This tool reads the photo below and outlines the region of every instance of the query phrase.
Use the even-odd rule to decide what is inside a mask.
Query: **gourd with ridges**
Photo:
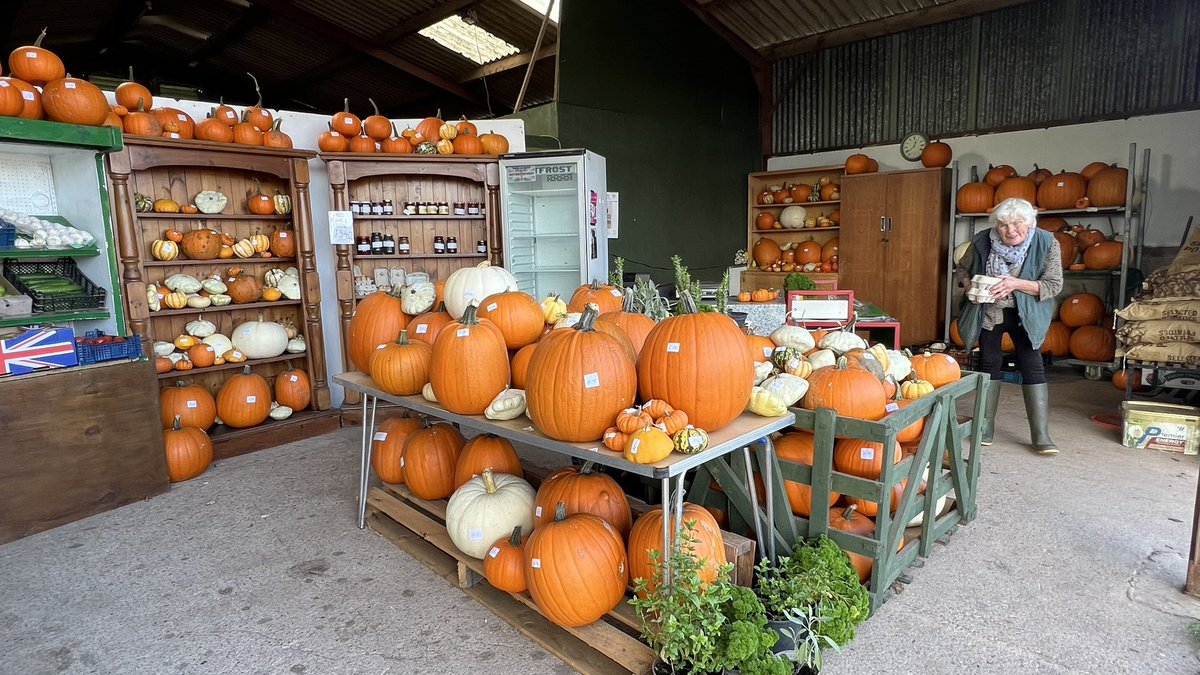
[[[181,416],[175,416],[171,428],[163,431],[163,436],[169,480],[173,483],[191,479],[200,475],[209,467],[213,456],[212,446],[208,435],[202,429],[181,426]]]
[[[427,500],[447,499],[454,491],[454,473],[460,453],[465,441],[459,432],[451,425],[444,423],[429,425],[427,420],[425,428],[413,432],[406,441],[403,453],[404,478],[415,496]]]

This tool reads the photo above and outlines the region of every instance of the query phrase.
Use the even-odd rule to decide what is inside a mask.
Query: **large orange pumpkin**
[[[61,59],[51,51],[40,46],[47,32],[44,28],[32,45],[21,46],[14,49],[11,53],[8,61],[10,73],[15,77],[34,85],[42,85],[53,80],[65,77],[65,68]]]
[[[381,390],[393,395],[401,396],[418,394],[429,381],[432,358],[432,348],[428,344],[418,341],[409,342],[407,330],[401,330],[395,342],[384,345],[374,351],[369,360],[369,372],[373,381]]]
[[[809,377],[809,390],[801,402],[805,409],[813,410],[828,408],[836,410],[841,416],[872,420],[878,420],[886,414],[887,399],[884,387],[878,378],[867,370],[851,367],[846,357],[841,357],[835,365],[816,369]]]
[[[0,77],[0,117],[18,117],[24,110],[24,99],[22,95],[22,90],[13,82],[12,78],[4,77]],[[118,117],[118,127],[122,126],[121,125]]]
[[[746,335],[747,346],[752,359],[755,363],[765,362],[771,360],[774,352],[775,346],[774,342],[767,337],[752,335]]]
[[[1087,325],[1078,328],[1072,333],[1069,342],[1069,353],[1076,358],[1087,361],[1105,362],[1113,360],[1116,346],[1115,336],[1112,330],[1105,327],[1093,325]]]
[[[1064,357],[1068,355],[1069,351],[1069,341],[1072,330],[1060,321],[1053,321],[1049,326],[1040,351],[1049,353],[1055,357]]]
[[[171,428],[163,430],[163,436],[169,480],[175,482],[187,480],[200,475],[209,467],[213,457],[212,445],[206,432],[198,428],[181,426],[180,416],[175,416]]]
[[[814,435],[808,431],[797,431],[788,433],[777,439],[774,444],[775,451],[779,458],[786,461],[811,467],[813,463],[814,451]],[[788,480],[785,484],[785,490],[793,513],[807,518],[811,513],[812,503],[812,489],[810,485]],[[829,506],[833,505],[841,495],[831,490],[829,500]]]
[[[381,345],[395,340],[400,331],[407,327],[409,320],[408,315],[403,312],[398,294],[401,287],[397,286],[393,292],[375,292],[358,302],[355,312],[350,322],[347,353],[354,367],[362,372],[369,372],[370,358],[376,349]]]
[[[882,474],[885,458],[884,445],[881,443],[852,438],[845,438],[837,441],[834,448],[833,459],[834,468],[840,472],[877,481]],[[893,447],[891,463],[896,465],[903,457],[903,452],[898,442]]]
[[[753,385],[754,366],[745,342],[745,335],[729,316],[713,313],[686,313],[660,321],[648,334],[637,364],[639,394],[643,400],[660,399],[686,412],[694,425],[711,433],[725,426],[740,415],[745,408]],[[685,308],[692,309],[690,295],[684,295]]]
[[[858,512],[856,505],[852,504],[836,511],[831,511],[829,525],[831,529],[867,537],[873,534],[875,530],[875,523],[868,517]],[[870,575],[873,565],[873,560],[863,555],[847,551],[848,556],[858,575],[860,582],[866,582]]]
[[[187,384],[180,380],[176,380],[175,386],[163,388],[160,394],[160,402],[161,424],[164,429],[171,427],[175,418],[180,417],[183,426],[199,428],[205,430],[212,426],[216,417],[216,404],[213,396],[208,389],[196,384]]]
[[[150,111],[165,129],[167,124],[174,124],[180,139],[194,139],[195,125],[194,119],[187,113],[180,109],[171,107],[163,107],[161,108],[155,108]]]
[[[528,379],[528,371],[532,356],[538,344],[536,343],[523,347],[513,354],[510,361],[512,388],[525,390]]]
[[[195,260],[210,260],[217,259],[221,250],[221,235],[217,232],[207,228],[200,228],[185,232],[180,243],[180,249],[186,257]]]
[[[1053,232],[1058,232],[1068,227],[1068,223],[1064,218],[1056,216],[1047,216],[1039,218],[1037,224],[1038,228]]]
[[[463,446],[454,471],[454,488],[457,489],[477,475],[481,475],[485,469],[490,469],[495,473],[500,473],[523,477],[522,466],[513,446],[507,439],[493,434],[482,434],[471,439]]]
[[[1104,301],[1097,295],[1090,293],[1079,293],[1067,297],[1059,307],[1059,317],[1063,324],[1071,328],[1096,324],[1104,314]]]
[[[597,281],[580,286],[572,296],[567,308],[568,313],[582,313],[588,303],[595,303],[598,307],[600,313],[620,311],[623,305],[624,295],[620,289],[607,284],[603,284]]]
[[[535,498],[534,527],[539,528],[551,521],[556,504],[564,503],[568,514],[585,513],[594,515],[609,523],[624,537],[630,531],[632,516],[628,500],[622,488],[608,475],[594,471],[592,463],[586,461],[582,467],[571,466],[558,470],[546,478],[539,487]]]
[[[1121,266],[1123,250],[1123,244],[1119,241],[1106,240],[1091,245],[1083,251],[1083,263],[1088,270],[1114,270]]]
[[[194,131],[194,137],[199,140],[214,142],[228,143],[232,143],[233,139],[233,133],[231,127],[214,118],[211,112],[206,118],[196,123]]]
[[[488,406],[510,383],[510,373],[508,355],[503,335],[491,321],[476,318],[477,306],[473,301],[465,310],[460,320],[449,324],[441,331],[433,345],[430,382],[439,403],[448,410],[460,414],[481,415]]]
[[[509,152],[509,144],[507,138],[501,134],[498,134],[490,131],[480,135],[479,139],[482,145],[483,150],[483,154],[492,155],[501,155]]]
[[[49,81],[43,88],[42,103],[47,118],[51,120],[71,124],[94,126],[102,125],[110,112],[107,100],[100,88],[85,80],[69,77]]]
[[[444,122],[441,118],[441,112],[439,108],[435,116],[424,118],[416,127],[416,132],[426,140],[436,142],[440,137],[439,131]]]
[[[1114,387],[1121,391],[1125,391],[1127,386],[1131,371],[1133,378],[1132,391],[1143,391],[1142,373],[1141,369],[1121,369],[1114,372],[1111,380]]]
[[[481,302],[477,315],[480,319],[487,319],[493,322],[503,335],[508,349],[515,350],[535,342],[539,339],[544,328],[544,314],[539,302],[528,294],[520,291],[510,291],[495,294],[487,297]]]
[[[1075,260],[1078,254],[1078,243],[1073,235],[1063,231],[1056,231],[1052,234],[1059,244],[1061,261],[1063,269],[1067,269]]]
[[[218,392],[216,399],[217,414],[225,425],[235,428],[243,428],[255,426],[266,420],[270,411],[272,399],[270,386],[262,376],[251,372],[250,366],[246,365],[242,372],[227,379]]]
[[[1078,173],[1062,172],[1043,181],[1038,188],[1037,201],[1038,206],[1045,209],[1074,209],[1078,201],[1086,196],[1087,180]]]
[[[522,526],[516,525],[510,537],[500,539],[493,543],[483,560],[484,574],[490,585],[499,590],[511,593],[522,593],[528,589],[524,568],[524,547],[529,535],[522,536]],[[468,137],[460,135],[459,138]]]
[[[994,188],[985,182],[974,182],[965,184],[958,189],[956,195],[956,204],[958,212],[971,213],[984,213],[993,206]]]
[[[539,343],[532,355],[528,371],[526,391],[529,415],[540,432],[553,439],[574,442],[598,440],[619,412],[633,405],[637,392],[637,372],[625,348],[613,336],[593,329],[597,311],[596,304],[588,304],[579,322],[572,328],[554,331]]]
[[[629,339],[634,350],[635,356],[640,355],[646,337],[656,324],[654,320],[647,315],[634,311],[632,289],[626,289],[621,309],[609,312],[602,312],[597,321],[597,330],[604,330],[606,326],[611,325],[618,327]]]
[[[438,310],[424,313],[415,317],[409,322],[408,327],[411,338],[432,345],[438,335],[444,327],[454,320],[445,309],[444,304],[439,303]]]
[[[384,483],[400,484],[405,482],[404,462],[403,458],[405,445],[410,435],[425,427],[419,418],[398,417],[384,420],[378,428],[372,440],[371,467]]]
[[[1019,198],[1036,205],[1037,193],[1037,186],[1031,179],[1017,176],[1013,176],[1003,180],[995,189],[993,200],[993,204],[997,205],[1009,198]]]
[[[953,155],[951,147],[947,144],[941,141],[935,141],[927,144],[921,155],[921,162],[924,167],[929,168],[939,168],[948,166],[952,159]]]
[[[459,432],[450,424],[442,423],[430,425],[426,422],[426,427],[411,433],[405,443],[403,453],[404,478],[415,496],[427,500],[447,499],[454,491],[454,474],[460,453],[465,441]]]
[[[705,584],[714,582],[718,576],[719,568],[727,562],[720,526],[710,512],[695,504],[684,502],[681,520],[685,527],[691,526],[689,535],[693,540],[690,553],[701,565],[699,576]],[[670,556],[662,554],[663,538],[662,507],[656,506],[639,517],[630,531],[627,552],[630,579],[642,578],[648,582],[647,591],[652,593],[656,586],[653,562],[650,552],[657,552],[659,562]],[[673,519],[670,524],[670,545],[672,550],[677,546]]]
[[[1095,176],[1104,170],[1110,167],[1110,165],[1104,162],[1098,161],[1094,161],[1087,164],[1084,168],[1079,171],[1079,174],[1089,181]]]
[[[602,519],[589,514],[567,515],[565,508],[556,505],[553,519],[536,527],[525,546],[525,571],[529,593],[542,614],[560,626],[577,627],[592,623],[622,602],[628,581],[626,553],[621,535]]]
[[[1005,180],[1010,177],[1017,175],[1016,169],[1009,165],[989,166],[989,170],[984,175],[984,182],[993,188],[997,187]]]
[[[799,244],[796,250],[795,257],[795,263],[801,265],[811,263],[817,263],[822,262],[823,247],[811,239]]]
[[[926,417],[922,417],[900,431],[897,435],[897,441],[902,444],[917,441],[920,439],[924,430]],[[916,399],[905,399],[897,398],[892,402],[901,410],[915,402]],[[1008,337],[1007,332],[1004,337]]]
[[[961,368],[957,361],[949,354],[926,351],[921,354],[915,355],[910,359],[912,366],[914,378],[930,382],[936,388],[961,379]]]
[[[1103,169],[1089,179],[1086,194],[1092,206],[1100,207],[1125,206],[1126,198],[1128,169],[1112,166]]]
[[[477,135],[459,133],[452,142],[455,155],[480,155],[484,154],[483,143]]]

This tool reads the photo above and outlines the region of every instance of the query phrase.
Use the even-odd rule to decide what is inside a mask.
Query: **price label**
[[[482,529],[474,528],[468,530],[468,536],[469,540],[476,541],[482,540],[484,535]]]
[[[298,381],[298,377],[295,375],[291,375],[290,377],[290,381],[292,382],[296,382]]]
[[[186,402],[186,407],[190,409],[194,409],[198,407],[198,402],[194,400],[190,400]]]
[[[188,118],[187,118],[186,114],[181,113],[177,114],[177,119],[182,122],[186,122]]]
[[[246,397],[246,403],[251,404],[256,403],[257,397],[253,395],[251,395]]]
[[[674,342],[669,342],[666,347],[666,353],[678,353],[680,350],[680,343]]]
[[[542,513],[542,507],[538,505],[535,509],[535,517],[541,517]]]
[[[874,459],[875,452],[874,448],[870,447],[860,447],[860,458],[863,460],[868,460],[870,461]]]
[[[763,347],[762,349],[764,357],[770,358],[772,356],[773,350],[771,347]]]
[[[492,547],[488,553],[488,556],[494,559],[499,555],[500,549],[497,547]]]
[[[383,349],[386,345],[387,347],[387,343],[382,344],[378,345],[377,344],[376,350],[378,350]]]
[[[289,232],[287,231],[278,231],[277,234],[281,239],[288,238],[289,236]]]
[[[470,289],[466,289],[468,290],[464,290],[463,296],[465,300],[469,301],[475,298],[475,291]]]
[[[494,303],[490,303],[486,308],[486,311],[491,312],[496,311],[498,307],[498,303],[492,302]]]
[[[888,403],[885,407],[886,412],[895,412],[900,409],[897,403],[891,402],[893,403]]]
[[[539,558],[533,558],[530,563],[532,568],[537,569],[541,569],[541,563]]]
[[[635,455],[637,454],[641,439],[639,438],[637,439],[633,439],[630,445],[630,454]]]
[[[33,51],[27,51],[25,54],[26,58],[30,58],[35,59],[39,58],[39,54],[37,52]]]
[[[613,296],[616,297],[622,297],[623,293],[619,290],[614,288],[614,289],[610,291]]]
[[[24,91],[23,89],[22,94],[23,99],[29,101],[35,101],[35,93],[30,91]]]
[[[388,436],[388,432],[384,432],[376,432],[373,436],[373,440],[378,441],[385,441]]]
[[[457,329],[456,334],[457,337],[464,337],[470,335],[470,329],[465,327]]]
[[[776,346],[773,351],[776,352],[782,352],[786,350],[788,348],[785,346]],[[768,348],[764,347],[764,351],[765,353]]]
[[[400,460],[400,466],[402,469],[405,465],[405,458],[402,456]]]
[[[415,334],[424,334],[428,332],[428,324],[421,324],[416,327]]]
[[[76,83],[74,82],[69,81],[64,83],[64,88],[69,89],[75,89],[76,87]]]
[[[600,384],[599,376],[597,372],[585,374],[584,381],[585,388],[589,389],[598,387]]]

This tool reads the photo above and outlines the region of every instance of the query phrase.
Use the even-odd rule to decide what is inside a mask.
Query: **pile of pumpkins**
[[[756,197],[756,204],[762,206],[786,204],[799,204],[838,201],[840,197],[840,185],[827,175],[820,178],[812,184],[796,184],[790,183],[766,186]],[[803,225],[805,211],[802,208],[793,212],[801,214],[797,223],[786,222],[784,218],[780,217],[780,229],[800,229]],[[774,225],[773,219],[771,223],[756,223],[759,229],[768,229]],[[807,227],[817,226],[815,217],[812,224]],[[833,223],[828,223],[821,226],[828,226]]]
[[[384,420],[373,440],[372,468],[384,483],[405,484],[414,496],[427,501],[447,499],[445,521],[449,538],[464,555],[483,560],[484,574],[493,587],[511,593],[528,592],[544,615],[559,626],[576,627],[593,623],[623,601],[630,578],[653,579],[652,555],[662,555],[662,508],[651,509],[634,521],[628,498],[617,482],[588,463],[555,470],[535,488],[524,479],[522,464],[509,440],[487,433],[467,440],[451,425],[413,416]],[[707,560],[702,575],[715,580],[718,567],[726,562],[720,526],[707,510],[685,502],[683,518],[695,526],[691,534],[696,540],[695,556]]]
[[[738,301],[743,303],[752,302],[769,302],[780,298],[780,293],[778,289],[773,289],[759,288],[752,291],[740,291],[737,296]]]
[[[480,134],[476,125],[463,117],[456,122],[443,121],[440,110],[433,116],[424,118],[413,127],[409,126],[398,132],[395,123],[380,114],[375,102],[368,98],[375,113],[362,119],[349,110],[349,99],[345,99],[344,110],[333,115],[326,130],[317,139],[318,149],[322,152],[381,153],[387,154],[450,155],[500,155],[509,152],[509,143],[505,136],[490,131]]]
[[[283,420],[311,404],[311,381],[306,370],[294,368],[289,360],[285,368],[271,380],[251,371],[250,365],[244,366],[241,372],[225,380],[217,390],[216,396],[205,386],[178,380],[172,386],[164,387],[160,393],[160,410],[170,482],[184,481],[201,475],[212,461],[212,446],[206,431],[216,423],[235,428],[244,428],[259,425],[268,419]]]
[[[1042,209],[1051,210],[1085,209],[1091,207],[1116,207],[1125,205],[1128,169],[1099,161],[1090,163],[1078,172],[1064,170],[1056,174],[1035,164],[1030,172],[1023,176],[1011,165],[990,166],[981,181],[966,183],[958,189],[956,200],[958,212],[967,213],[985,213],[1007,198],[1021,198]]]
[[[822,244],[815,241],[810,237],[807,241],[795,241],[787,242],[781,246],[776,240],[768,237],[761,237],[751,249],[751,266],[763,271],[774,272],[786,272],[829,273],[838,271],[840,241],[838,237],[834,237]]]
[[[306,343],[292,322],[265,321],[260,311],[257,319],[241,322],[227,334],[219,331],[217,326],[201,314],[186,324],[185,332],[169,340],[154,341],[152,348],[157,372],[186,371],[281,356],[285,354],[300,354],[306,352]],[[226,314],[222,319],[230,318]]]
[[[1082,360],[1104,363],[1113,361],[1117,345],[1116,335],[1112,328],[1112,316],[1107,313],[1103,299],[1094,294],[1085,292],[1066,296],[1059,305],[1056,320],[1051,322],[1040,350],[1056,358],[1071,357]],[[950,336],[953,342],[961,348],[965,345],[958,328],[958,323],[956,318],[951,324]],[[1015,346],[1006,333],[1002,342],[1002,352],[1015,352]]]
[[[33,44],[18,47],[11,52],[8,60],[9,76],[0,78],[0,116],[37,120],[43,119],[70,124],[90,126],[103,126],[109,124],[120,128],[120,121],[112,119],[108,102],[102,89],[86,80],[70,77],[60,57],[40,45],[47,33],[44,29]]]
[[[156,260],[167,262],[178,259],[191,260],[208,260],[242,258],[294,258],[296,253],[295,234],[291,229],[279,228],[268,236],[258,232],[238,240],[232,235],[207,228],[199,228],[188,231],[169,229],[164,232],[162,238],[152,241],[150,246],[151,256]],[[153,207],[158,209],[160,200],[156,200]],[[177,213],[180,205],[172,202]]]
[[[201,279],[191,275],[180,273],[171,275],[161,282],[148,284],[146,293],[148,306],[151,312],[170,310],[197,309],[262,302],[293,301],[300,300],[302,295],[298,269],[294,267],[269,269],[265,271],[262,282],[253,272],[237,267],[230,267],[225,274],[216,271],[209,277]]]

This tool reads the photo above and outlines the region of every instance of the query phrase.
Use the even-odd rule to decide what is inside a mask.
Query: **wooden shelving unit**
[[[411,254],[357,256],[354,245],[336,245],[337,288],[343,344],[348,344],[349,326],[357,300],[355,289],[355,267],[366,277],[373,277],[377,268],[403,267],[407,273],[424,272],[433,280],[444,280],[455,270],[487,260],[496,265],[502,264],[498,159],[493,157],[465,156],[426,157],[414,155],[376,155],[357,153],[321,153],[319,157],[328,163],[332,210],[349,211],[351,201],[392,201],[398,211],[405,202],[479,202],[484,209],[481,215],[430,215],[354,216],[355,236],[368,236],[375,232],[392,236],[398,242],[401,235],[409,238]],[[438,235],[457,238],[460,253],[456,254],[433,254],[433,240]],[[477,240],[487,241],[488,253],[480,254],[475,251]],[[347,390],[347,403],[357,402],[358,394]],[[355,370],[353,364],[343,355],[345,371]]]
[[[215,324],[218,332],[230,337],[238,324],[260,318],[294,325],[306,343],[306,352],[245,362],[256,372],[270,381],[285,369],[286,360],[307,371],[313,386],[311,407],[283,421],[270,421],[249,429],[233,429],[218,425],[209,430],[217,457],[226,457],[272,446],[339,427],[337,411],[331,411],[324,353],[319,280],[316,272],[307,162],[313,152],[129,136],[124,150],[109,157],[108,169],[119,254],[119,266],[131,331],[144,336],[147,346],[158,340],[171,341],[184,332],[186,324],[200,315]],[[172,275],[180,272],[201,279],[219,274],[223,279],[234,266],[257,276],[261,282],[269,268],[298,268],[302,298],[190,309],[150,311],[146,298],[147,284],[159,284]],[[296,257],[157,261],[150,256],[151,245],[168,229],[188,230],[208,227],[240,239],[260,233],[269,236],[278,229],[294,230]],[[134,206],[135,193],[189,204],[201,190],[218,190],[229,198],[223,214],[191,214],[138,213]],[[163,374],[157,378],[161,388],[183,377],[216,393],[228,377],[240,371],[237,367],[217,366]],[[245,199],[255,191],[256,178],[267,195],[279,190],[292,198],[292,214],[284,216],[248,214]]]
[[[835,183],[841,183],[844,167],[839,165],[800,169],[759,172],[748,174],[747,233],[746,259],[749,269],[741,273],[741,289],[750,290],[761,287],[781,288],[789,271],[776,272],[757,268],[753,256],[753,245],[762,238],[774,239],[781,247],[791,243],[799,243],[810,239],[822,245],[840,235],[838,226],[810,227],[795,229],[759,229],[756,222],[761,213],[769,213],[777,219],[782,211],[788,206],[802,206],[810,218],[829,217],[841,208],[841,200],[807,201],[806,194],[790,203],[759,204],[759,195],[773,187],[785,188],[798,185],[814,185],[824,177]],[[837,282],[837,272],[807,272],[794,269],[819,282]]]

